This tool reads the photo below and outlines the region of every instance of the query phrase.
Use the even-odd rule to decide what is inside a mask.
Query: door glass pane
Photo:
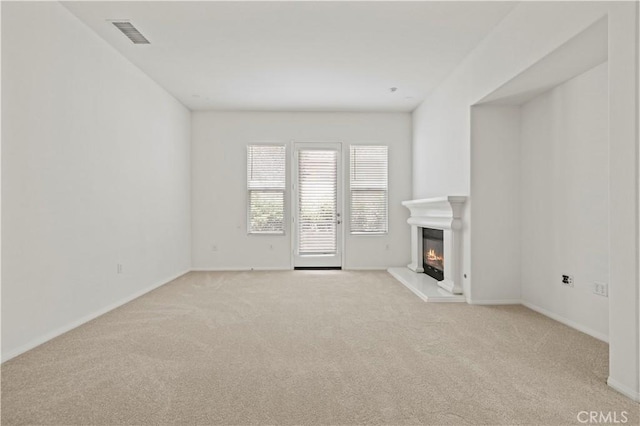
[[[337,198],[337,152],[330,150],[300,150],[298,154],[298,244],[299,254],[335,254],[337,250],[336,208]]]

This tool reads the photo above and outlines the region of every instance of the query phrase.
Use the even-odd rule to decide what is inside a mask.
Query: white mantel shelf
[[[461,223],[463,207],[467,199],[467,196],[445,196],[441,197],[405,201],[401,203],[411,211],[411,216],[408,220],[408,224],[423,227],[429,227],[437,229],[453,229],[461,227]]]
[[[462,203],[466,202],[467,196],[443,196],[439,197],[435,197],[423,199],[411,200],[405,201],[401,203],[407,207],[412,206],[421,206],[436,205],[440,204],[445,205],[452,203]]]
[[[412,262],[406,267],[414,274],[424,274],[423,264],[422,227],[443,230],[444,248],[444,279],[440,281],[435,281],[440,288],[445,290],[451,295],[455,295],[459,298],[463,298],[462,277],[461,247],[462,241],[461,235],[463,212],[467,197],[456,195],[446,196],[405,201],[401,204],[410,210],[411,216],[407,221],[411,228],[411,244]],[[397,269],[391,273],[413,291],[425,300],[441,299],[441,293],[420,294],[419,288],[428,288],[425,286],[417,286],[412,283],[416,281],[403,275],[402,280]]]

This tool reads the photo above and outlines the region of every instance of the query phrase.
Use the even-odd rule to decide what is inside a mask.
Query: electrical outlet
[[[608,297],[608,285],[603,283],[594,282],[593,285],[593,293],[604,297]]]
[[[123,272],[123,265],[119,263],[117,265],[117,274],[122,274]]]
[[[574,285],[574,281],[573,276],[569,275],[562,275],[562,284],[571,287],[575,286]]]

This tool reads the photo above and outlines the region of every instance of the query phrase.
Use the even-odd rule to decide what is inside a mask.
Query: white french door
[[[342,246],[341,175],[341,143],[296,143],[294,147],[294,167],[292,215],[293,263],[294,268],[317,267],[337,268],[341,267]]]

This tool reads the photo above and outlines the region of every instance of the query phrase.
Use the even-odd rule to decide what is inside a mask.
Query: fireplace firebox
[[[443,230],[427,228],[422,228],[423,244],[423,266],[424,272],[438,281],[444,280],[444,239]]]

